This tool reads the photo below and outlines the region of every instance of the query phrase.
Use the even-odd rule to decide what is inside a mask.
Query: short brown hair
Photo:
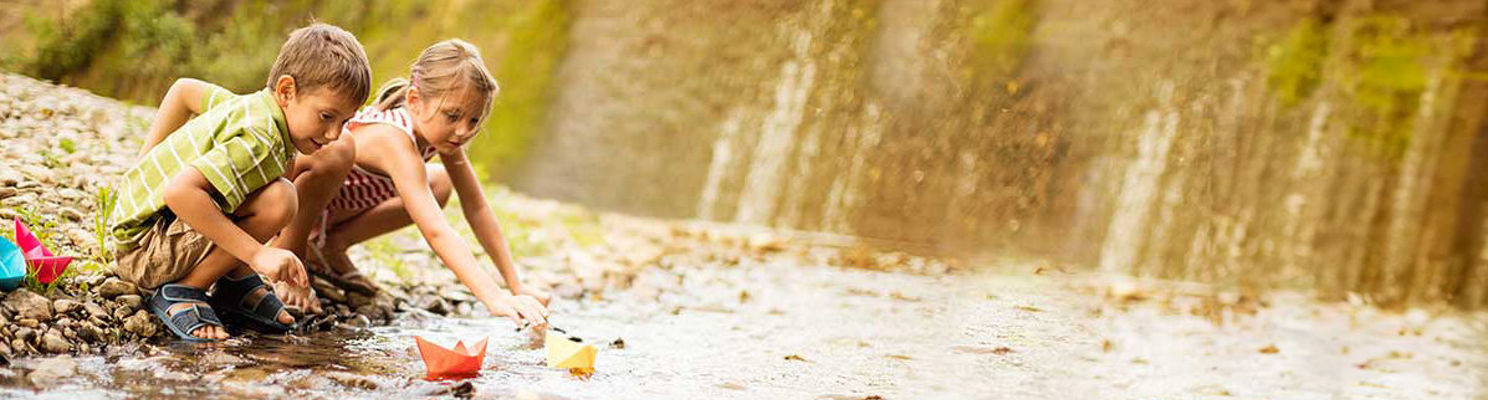
[[[279,77],[285,75],[293,77],[300,93],[323,86],[340,91],[359,104],[364,102],[369,95],[371,83],[371,73],[367,57],[362,46],[352,34],[338,27],[322,23],[314,23],[292,32],[284,44],[271,69],[266,85],[272,88]]]

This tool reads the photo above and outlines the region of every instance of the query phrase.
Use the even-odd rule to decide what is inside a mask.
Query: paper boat
[[[22,253],[16,245],[10,241],[5,239],[0,239],[0,289],[7,290],[11,290],[15,289],[21,285],[25,278],[26,272],[26,263]]]
[[[36,274],[37,281],[43,284],[50,284],[65,271],[72,260],[72,257],[56,256],[43,246],[39,239],[18,219],[14,219],[15,227],[16,243],[24,254],[25,262]]]
[[[486,349],[487,339],[483,338],[468,349],[461,340],[457,342],[452,350],[433,343],[421,337],[415,336],[416,343],[427,370],[426,379],[432,380],[441,379],[471,377],[476,375],[481,368]]]
[[[594,373],[594,363],[597,350],[593,345],[585,345],[565,334],[561,334],[561,331],[555,331],[560,333],[550,332],[546,335],[545,342],[548,367],[575,370],[585,373]]]

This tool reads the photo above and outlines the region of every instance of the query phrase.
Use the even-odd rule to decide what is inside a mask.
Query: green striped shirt
[[[222,212],[231,213],[244,202],[248,195],[277,179],[285,173],[294,157],[283,112],[267,89],[252,94],[239,96],[219,87],[210,86],[203,97],[203,113],[189,121],[154,147],[133,167],[126,171],[116,186],[119,196],[109,222],[117,250],[126,250],[135,246],[145,231],[168,211],[163,196],[167,183],[187,166],[197,169],[216,190],[214,199]]]

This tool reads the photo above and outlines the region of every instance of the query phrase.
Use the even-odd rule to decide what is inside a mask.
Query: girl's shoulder
[[[359,112],[343,126],[343,134],[357,128],[371,124],[384,124],[389,125],[408,135],[411,140],[413,138],[412,125],[412,119],[404,107],[398,107],[386,110],[380,110],[373,106],[369,106],[364,108]]]

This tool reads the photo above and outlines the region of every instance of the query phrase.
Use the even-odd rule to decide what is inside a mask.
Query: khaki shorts
[[[192,269],[203,261],[214,247],[214,243],[175,217],[162,217],[143,235],[136,246],[117,255],[117,263],[116,272],[120,278],[130,282],[144,289],[151,290],[163,285],[177,281],[187,276]]]

